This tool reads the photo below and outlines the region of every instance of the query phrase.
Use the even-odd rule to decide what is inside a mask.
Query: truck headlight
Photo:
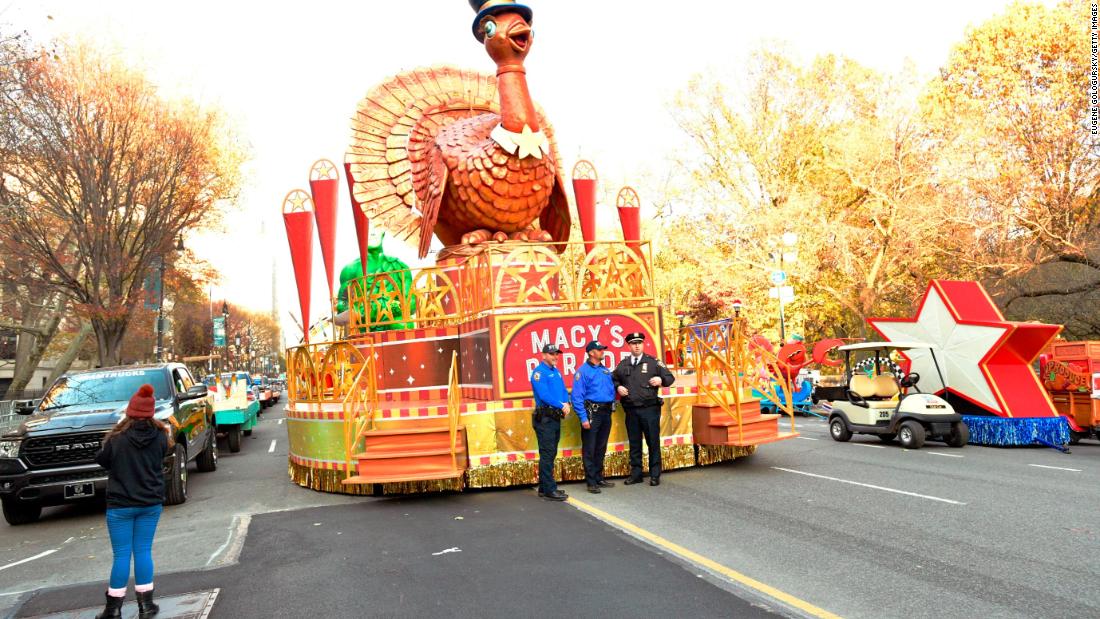
[[[17,458],[19,454],[20,441],[4,440],[0,442],[0,458]]]

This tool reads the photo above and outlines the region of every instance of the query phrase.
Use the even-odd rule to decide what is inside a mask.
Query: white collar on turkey
[[[540,160],[543,155],[551,153],[549,140],[542,130],[533,133],[525,123],[522,133],[513,132],[506,129],[498,123],[489,136],[510,154],[517,155],[521,159],[532,156]]]

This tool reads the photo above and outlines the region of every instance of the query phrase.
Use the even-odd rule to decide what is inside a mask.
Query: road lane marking
[[[739,572],[677,544],[667,539],[570,496],[566,502],[597,518],[631,533],[669,552],[703,567],[812,616],[822,619],[841,619],[839,616]]]
[[[855,445],[865,447],[883,449],[885,448],[885,446],[866,443],[852,443],[852,445]]]
[[[226,541],[213,552],[206,563],[207,568],[217,561],[219,566],[235,563],[239,557],[250,524],[251,514],[239,514],[234,516],[229,528]],[[224,551],[226,555],[219,558]]]
[[[1082,470],[1078,469],[1062,467],[1051,466],[1036,464],[1028,464],[1028,466],[1047,469],[1058,470],[1073,472],[1082,472]]]
[[[795,437],[802,440],[805,440],[816,441],[820,439],[810,437],[800,436]]]
[[[14,562],[1,566],[0,567],[0,571],[26,563],[52,554],[58,551],[58,549],[51,549],[30,557]]]
[[[274,453],[276,445],[277,439],[273,439],[271,442],[270,447],[269,445],[268,453]]]
[[[826,476],[808,472],[778,467],[770,467],[773,469],[796,474],[843,483],[873,489],[909,496],[956,505],[967,505],[967,503],[944,498],[927,495],[891,488],[870,484]]]
[[[926,451],[927,454],[940,456],[947,457],[958,458],[962,458],[965,456],[958,454],[952,454],[940,452],[930,451]]]
[[[280,418],[277,423],[278,425],[282,425],[284,419]]]

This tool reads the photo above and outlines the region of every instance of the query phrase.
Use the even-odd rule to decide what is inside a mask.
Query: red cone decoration
[[[572,181],[582,234],[585,244],[586,254],[591,253],[595,246],[596,234],[596,200],[598,180],[598,176],[592,163],[585,160],[579,160],[573,168]]]
[[[313,248],[314,206],[311,198],[304,190],[296,189],[288,193],[283,202],[283,215],[298,293],[302,320],[303,338],[308,345],[310,321],[310,300]]]
[[[327,159],[320,159],[313,164],[310,175],[310,186],[319,241],[326,273],[330,299],[334,298],[335,245],[338,199],[338,171],[335,165]]]
[[[363,211],[359,202],[355,199],[354,190],[354,181],[350,173],[351,163],[345,161],[345,176],[347,183],[351,202],[359,255],[364,275],[367,271],[368,259],[368,250],[369,220]]]
[[[628,186],[621,189],[617,197],[616,204],[620,219],[624,239],[629,247],[638,250],[640,238],[640,198],[634,189]]]

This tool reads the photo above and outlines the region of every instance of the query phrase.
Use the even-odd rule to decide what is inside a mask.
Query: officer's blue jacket
[[[569,394],[565,387],[562,375],[559,370],[542,362],[532,371],[531,380],[536,406],[546,405],[561,409],[565,403],[570,402]]]
[[[574,378],[572,396],[573,407],[576,412],[581,423],[588,421],[588,415],[584,405],[585,400],[604,403],[614,402],[616,398],[615,390],[610,369],[603,365],[594,365],[586,361],[579,368]]]

